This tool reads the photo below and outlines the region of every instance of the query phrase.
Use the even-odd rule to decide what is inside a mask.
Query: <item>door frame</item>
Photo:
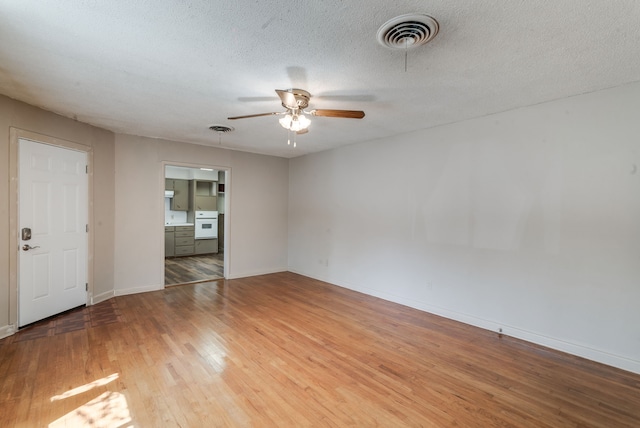
[[[18,165],[19,140],[22,139],[66,149],[84,152],[87,154],[88,177],[88,193],[87,197],[88,209],[88,214],[87,273],[88,288],[87,293],[87,306],[92,304],[94,276],[94,259],[93,249],[94,245],[93,218],[93,148],[90,146],[13,127],[10,127],[9,154],[9,173],[10,177],[9,190],[9,316],[10,334],[18,330],[18,277],[19,269],[18,262],[19,242],[18,237],[19,215],[19,169]]]
[[[230,262],[229,251],[229,236],[230,204],[231,172],[231,167],[227,166],[218,166],[207,164],[188,163],[175,161],[168,161],[166,160],[161,162],[161,189],[165,190],[165,184],[166,166],[172,166],[196,169],[205,168],[209,168],[225,172],[225,200],[224,204],[225,210],[224,215],[224,235],[223,246],[224,250],[223,265],[223,279],[228,279]],[[164,195],[163,197],[161,223],[161,230],[162,242],[164,242],[165,219],[164,214]],[[161,275],[162,283],[162,289],[166,288],[164,277],[165,266],[164,259],[164,250],[163,248],[161,265],[162,267]]]

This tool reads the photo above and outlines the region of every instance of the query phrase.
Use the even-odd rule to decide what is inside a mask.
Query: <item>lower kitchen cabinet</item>
[[[219,252],[218,243],[218,239],[203,239],[195,240],[195,230],[193,226],[165,226],[165,257],[180,256],[184,256],[217,253]]]
[[[195,248],[195,240],[194,238],[195,230],[193,226],[175,226],[174,249],[174,256],[181,256],[190,255],[194,254]]]
[[[191,246],[176,246],[175,249],[175,256],[182,256],[193,255],[194,253],[194,245],[189,245]]]
[[[200,239],[195,241],[195,254],[199,254],[218,253],[218,239]]]
[[[174,250],[175,244],[175,233],[174,235],[175,228],[173,227],[165,227],[165,257],[170,257],[174,256],[175,252],[175,248]]]

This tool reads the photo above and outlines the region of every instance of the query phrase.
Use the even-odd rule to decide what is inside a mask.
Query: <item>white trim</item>
[[[289,268],[291,272],[305,276],[385,300],[396,303],[473,326],[504,335],[520,339],[535,344],[624,370],[635,373],[640,375],[640,361],[594,349],[575,343],[563,341],[518,328],[504,325],[491,321],[428,304],[423,302],[405,298],[365,287],[360,287],[344,282],[339,283],[328,278],[316,277]]]
[[[230,218],[230,200],[231,174],[232,168],[228,166],[218,166],[207,164],[188,163],[168,160],[163,160],[161,163],[161,189],[165,189],[166,166],[174,166],[197,169],[202,168],[211,168],[225,173],[225,201],[224,224],[224,237],[223,246],[224,250],[223,265],[223,279],[232,279],[227,275],[230,271],[229,242]],[[162,216],[162,239],[164,243],[165,220],[163,211]],[[162,271],[159,277],[163,279],[163,288],[164,286],[164,255],[162,261]]]
[[[237,279],[250,277],[255,276],[286,272],[289,270],[286,268],[274,268],[272,269],[263,270],[257,271],[247,272],[231,275],[225,279]]]
[[[531,332],[511,327],[503,327],[503,334],[563,352],[607,365],[638,374],[640,374],[640,361],[636,361],[628,358],[588,347],[578,344],[567,342],[544,336]]]
[[[0,327],[0,339],[3,339],[12,335],[16,333],[16,331],[15,326],[10,324],[11,325],[7,325]]]
[[[110,291],[93,296],[91,300],[92,300],[92,305],[108,300],[114,297],[115,295],[114,290],[110,290]]]
[[[155,291],[164,290],[164,285],[157,286],[156,284],[152,286],[146,286],[136,287],[125,289],[118,289],[114,290],[114,296],[121,296],[141,293]]]

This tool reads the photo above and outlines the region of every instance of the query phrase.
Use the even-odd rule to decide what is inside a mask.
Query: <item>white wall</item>
[[[120,295],[160,289],[164,286],[163,268],[164,264],[164,164],[190,164],[196,166],[208,166],[230,169],[226,195],[230,200],[230,208],[224,221],[230,225],[227,236],[229,245],[225,247],[229,261],[228,278],[233,278],[287,270],[287,245],[288,163],[286,159],[161,140],[125,135],[116,135],[115,148],[116,165],[115,182],[116,193],[115,210],[115,294]]]
[[[0,338],[14,333],[17,327],[17,291],[16,284],[11,282],[11,271],[16,275],[17,267],[10,264],[11,250],[8,243],[12,234],[18,233],[12,224],[9,209],[10,192],[12,187],[9,172],[10,127],[80,144],[91,146],[93,151],[93,216],[90,220],[93,234],[93,258],[89,263],[93,274],[90,278],[93,297],[109,296],[113,289],[114,249],[114,146],[114,133],[72,120],[4,96],[0,94],[0,292]]]
[[[629,85],[413,133],[388,140],[355,145],[290,160],[289,177],[289,270],[496,331],[501,327],[504,333],[640,373],[640,119],[640,83]]]

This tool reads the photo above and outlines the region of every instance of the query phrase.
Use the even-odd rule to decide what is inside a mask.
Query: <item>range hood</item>
[[[165,198],[173,198],[174,196],[174,191],[172,190],[165,190]]]

